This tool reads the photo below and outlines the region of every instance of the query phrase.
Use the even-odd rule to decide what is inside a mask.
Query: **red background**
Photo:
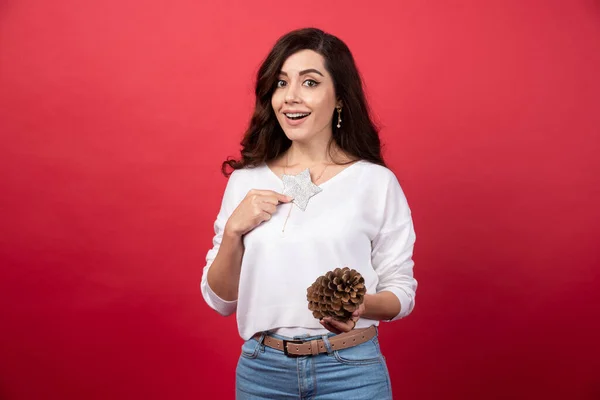
[[[381,126],[387,160],[399,177],[413,211],[417,235],[415,273],[420,283],[415,312],[406,320],[382,325],[381,338],[397,399],[600,399],[599,252],[600,8],[599,1],[414,1],[350,2],[135,1],[7,0],[0,3],[0,218],[0,399],[233,399],[234,371],[241,345],[234,318],[222,318],[205,306],[198,287],[225,181],[219,172],[220,161],[235,153],[253,107],[253,79],[260,62],[280,35],[297,27],[318,26],[339,36],[351,47],[363,75],[374,113]]]

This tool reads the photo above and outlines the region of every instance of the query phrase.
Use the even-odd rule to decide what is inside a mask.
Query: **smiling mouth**
[[[312,113],[284,113],[284,115],[288,118],[292,120],[299,120],[305,118],[311,114]]]

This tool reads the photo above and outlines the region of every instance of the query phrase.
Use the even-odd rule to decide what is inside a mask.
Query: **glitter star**
[[[310,171],[308,168],[296,175],[283,175],[282,180],[284,185],[283,194],[293,197],[293,203],[302,210],[305,210],[311,197],[322,191],[322,189],[313,183],[310,176]]]

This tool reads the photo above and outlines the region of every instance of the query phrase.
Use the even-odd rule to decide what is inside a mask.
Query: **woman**
[[[377,326],[380,320],[395,320],[407,316],[414,307],[417,282],[413,277],[412,253],[415,237],[410,210],[398,181],[383,161],[377,129],[370,119],[360,77],[349,49],[341,40],[318,29],[300,29],[280,38],[259,69],[256,84],[256,107],[242,144],[241,159],[223,162],[223,173],[227,176],[227,167],[233,168],[215,224],[215,236],[203,272],[201,287],[205,301],[222,316],[236,312],[239,332],[244,341],[236,373],[236,395],[238,399],[288,399],[296,398],[335,399],[392,399],[389,375],[377,341]],[[346,322],[329,318],[315,319],[308,308],[307,289],[317,277],[333,269],[346,266],[362,273],[367,289],[364,302]]]

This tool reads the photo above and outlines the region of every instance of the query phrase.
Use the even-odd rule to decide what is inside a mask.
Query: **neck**
[[[291,146],[288,150],[286,155],[289,166],[299,165],[306,166],[310,166],[321,163],[331,163],[331,156],[329,153],[328,148],[329,138],[316,138],[309,142],[303,142],[293,141]],[[337,149],[334,143],[331,148],[335,154]]]

